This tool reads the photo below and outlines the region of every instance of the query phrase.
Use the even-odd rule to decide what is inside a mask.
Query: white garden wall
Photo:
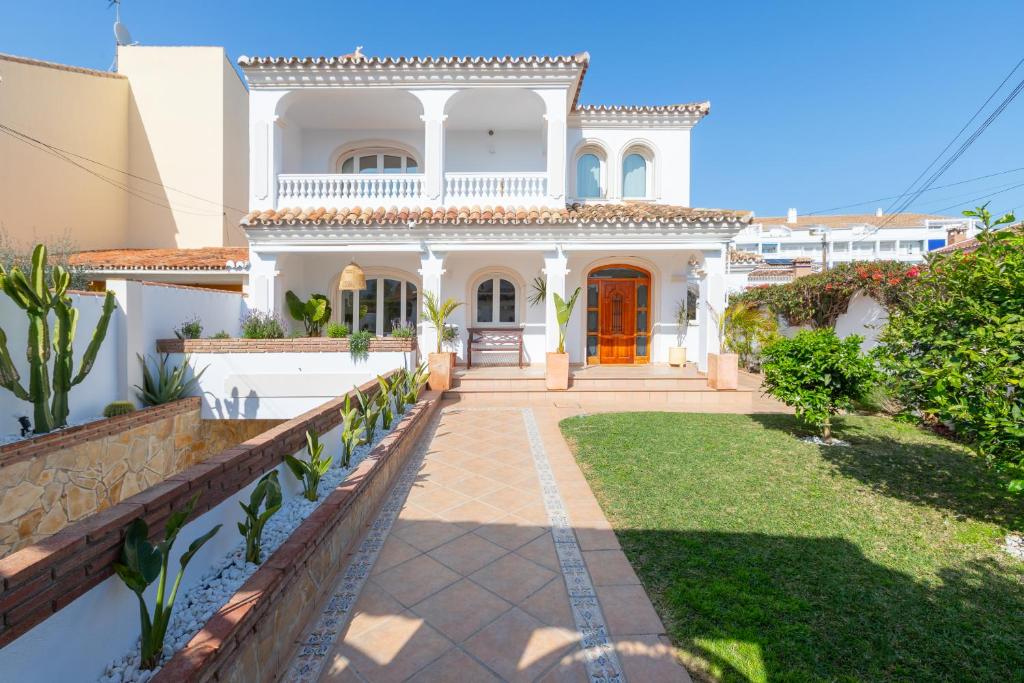
[[[847,312],[838,317],[834,329],[838,337],[844,338],[854,333],[864,338],[861,344],[861,350],[866,353],[877,346],[882,329],[888,320],[888,314],[883,306],[870,297],[858,291],[851,299]],[[780,316],[779,321],[779,331],[783,336],[792,337],[802,330],[811,329],[810,325],[794,326],[789,326]]]

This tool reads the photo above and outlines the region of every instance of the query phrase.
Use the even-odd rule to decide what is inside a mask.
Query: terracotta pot
[[[722,353],[720,354],[708,354],[708,383],[710,388],[717,390],[736,390],[738,386],[738,354],[730,353]]]
[[[451,388],[452,368],[451,353],[430,353],[428,356],[428,368],[429,372],[428,385],[431,390],[438,391],[446,391]]]
[[[686,347],[669,347],[669,356],[668,361],[671,366],[684,366],[686,362]]]
[[[545,373],[546,383],[546,388],[550,390],[563,391],[568,389],[569,379],[569,357],[567,353],[550,352],[546,354],[546,369]]]
[[[456,365],[457,354],[454,352],[447,352],[450,357],[450,367],[453,371],[455,369]]]

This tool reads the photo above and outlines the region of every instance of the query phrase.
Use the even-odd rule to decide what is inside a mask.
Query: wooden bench
[[[523,328],[468,328],[467,359],[467,369],[472,368],[474,351],[480,352],[499,351],[509,352],[514,351],[518,353],[518,365],[521,369],[524,364],[523,339]]]

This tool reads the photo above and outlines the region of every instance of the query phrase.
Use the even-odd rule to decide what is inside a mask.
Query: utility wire
[[[1016,189],[1024,187],[1024,183],[1020,183],[984,195],[972,198],[966,201],[962,202],[940,209],[935,210],[936,213],[949,210],[961,206],[974,203],[983,199],[987,199],[1010,191]]]

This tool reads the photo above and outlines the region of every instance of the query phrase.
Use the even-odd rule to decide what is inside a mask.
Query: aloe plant
[[[137,354],[143,369],[143,386],[134,385],[137,390],[137,395],[144,405],[150,406],[161,405],[188,396],[198,383],[206,368],[195,374],[191,379],[185,380],[185,374],[188,368],[189,355],[185,355],[181,365],[168,370],[167,363],[169,358],[169,354],[160,354],[158,360],[157,371],[155,375],[151,373],[145,358]]]
[[[52,268],[49,286],[45,281],[47,254],[45,246],[39,243],[33,251],[31,273],[27,276],[16,266],[8,272],[0,265],[0,288],[29,318],[27,353],[29,364],[29,388],[24,387],[7,347],[7,335],[0,328],[0,385],[13,393],[17,398],[34,404],[34,433],[41,434],[66,425],[69,412],[68,396],[71,388],[82,382],[92,369],[99,349],[105,338],[111,316],[116,307],[116,301],[112,292],[106,293],[100,316],[77,373],[74,372],[73,345],[79,313],[67,293],[71,280],[70,272],[58,264]],[[55,355],[52,382],[49,373],[51,350],[49,315],[52,310],[55,318],[52,348]]]
[[[147,523],[141,518],[135,519],[127,529],[119,562],[115,562],[113,566],[116,573],[131,591],[135,593],[139,602],[141,622],[141,669],[152,669],[156,667],[163,650],[164,640],[178,591],[186,566],[203,545],[221,529],[219,524],[191,543],[187,551],[179,557],[180,566],[169,595],[166,594],[169,561],[172,547],[179,533],[192,513],[201,494],[194,495],[182,510],[172,512],[165,525],[164,539],[155,546],[148,542],[149,532]],[[144,596],[145,589],[159,578],[153,613],[149,612]]]
[[[277,470],[273,470],[259,480],[251,495],[249,504],[238,502],[246,515],[246,521],[238,523],[238,528],[245,540],[246,547],[245,554],[246,561],[256,565],[260,563],[263,530],[267,522],[282,506],[283,499]]]
[[[327,296],[319,293],[312,294],[308,300],[304,302],[290,290],[285,295],[287,307],[292,318],[303,323],[307,336],[318,337],[330,318],[332,310]]]
[[[294,475],[303,484],[303,495],[308,500],[314,502],[318,499],[318,486],[321,479],[328,470],[333,460],[333,455],[326,458],[321,458],[324,448],[324,444],[320,443],[318,435],[312,431],[306,431],[307,450],[310,460],[300,460],[287,453],[284,458],[286,464]]]
[[[577,287],[567,302],[557,292],[553,293],[554,300],[559,331],[559,339],[557,353],[565,353],[565,333],[570,318],[578,297],[581,291],[581,287]]]
[[[365,443],[364,416],[357,407],[352,405],[350,395],[345,398],[344,406],[341,411],[342,421],[342,455],[341,466],[347,468],[350,463],[352,454],[357,447]]]
[[[440,302],[438,296],[433,292],[428,290],[423,293],[424,307],[427,318],[434,327],[437,333],[437,353],[441,353],[447,325],[447,320],[451,315],[462,303],[450,298],[446,299],[444,302]]]

